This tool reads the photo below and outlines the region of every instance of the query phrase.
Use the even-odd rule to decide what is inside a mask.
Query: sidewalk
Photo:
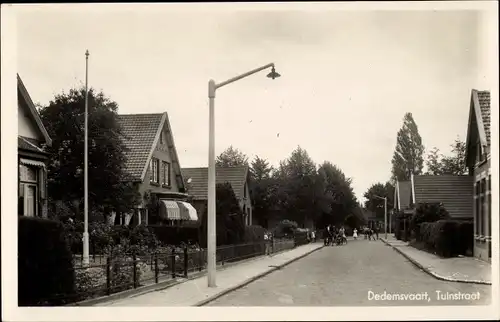
[[[392,235],[388,235],[387,240],[380,238],[383,242],[392,247],[415,265],[436,278],[442,280],[468,283],[483,284],[491,285],[491,264],[471,257],[443,258],[415,248],[410,246],[409,243],[397,239]]]
[[[214,300],[219,297],[237,289],[294,261],[306,256],[315,251],[323,247],[323,243],[314,243],[297,247],[297,248],[271,256],[262,257],[223,269],[218,268],[216,277],[217,287],[213,288],[208,288],[206,275],[175,285],[166,289],[140,295],[133,297],[101,303],[95,306],[120,306],[124,307],[135,306],[201,306]]]

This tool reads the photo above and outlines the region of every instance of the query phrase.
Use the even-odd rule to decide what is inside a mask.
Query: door
[[[25,190],[24,194],[25,210],[25,216],[32,216],[32,217],[36,216],[37,200],[37,189],[36,185],[32,184],[24,184]]]

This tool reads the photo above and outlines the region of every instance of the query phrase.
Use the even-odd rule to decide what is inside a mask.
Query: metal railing
[[[53,297],[40,305],[64,305],[102,296],[106,296],[131,289],[154,284],[178,278],[189,278],[189,276],[203,271],[207,264],[207,249],[176,248],[165,251],[160,250],[145,254],[123,254],[119,256],[101,255],[91,256],[90,266],[82,266],[80,257],[74,256],[74,267],[76,279],[76,290],[73,294]],[[307,236],[303,237],[299,235],[292,239],[283,239],[253,243],[219,246],[216,251],[216,259],[217,265],[222,266],[243,260],[265,255],[272,255],[308,243]]]

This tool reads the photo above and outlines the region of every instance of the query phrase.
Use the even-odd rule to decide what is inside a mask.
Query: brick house
[[[196,210],[186,200],[189,195],[186,194],[178,157],[167,112],[154,114],[137,114],[119,115],[119,122],[122,129],[125,145],[127,149],[126,154],[127,160],[125,166],[125,171],[127,175],[127,181],[132,182],[137,188],[142,197],[142,201],[131,214],[112,215],[112,221],[116,224],[155,224],[161,222],[165,224],[175,224],[184,220],[197,220]],[[150,200],[158,200],[159,206],[157,213],[149,213],[148,204]]]
[[[51,145],[52,141],[48,134],[24,84],[19,75],[17,75],[18,113],[18,215],[42,217],[47,218],[47,166],[49,155],[44,148]]]
[[[473,89],[471,94],[466,144],[466,166],[468,167],[471,178],[471,187],[473,184],[473,196],[468,200],[473,200],[473,204],[474,232],[474,256],[478,258],[491,261],[491,234],[492,230],[491,223],[491,171],[490,128],[490,91],[480,91]]]
[[[245,217],[245,225],[252,225],[252,213],[253,209],[249,186],[250,174],[248,166],[236,166],[232,167],[216,167],[216,182],[217,184],[229,182],[239,203],[240,208]],[[184,179],[189,182],[187,187],[189,195],[193,197],[193,204],[199,214],[204,215],[207,210],[207,203],[208,199],[207,195],[208,185],[208,168],[204,167],[198,168],[182,168],[182,172]]]

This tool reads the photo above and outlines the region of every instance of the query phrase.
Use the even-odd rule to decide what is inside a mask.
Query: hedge
[[[195,243],[199,243],[205,245],[207,241],[199,241],[199,229],[196,227],[182,227],[166,226],[156,225],[154,226],[148,226],[149,230],[153,233],[161,244],[168,245],[180,245],[189,241],[194,244]]]
[[[64,234],[64,226],[59,222],[53,220],[21,216],[18,220],[18,306],[58,305],[66,304],[60,299],[75,294],[75,275],[70,248]]]
[[[423,242],[425,249],[434,252],[443,257],[451,257],[459,255],[466,255],[472,250],[473,242],[473,223],[468,221],[446,220],[440,220],[435,222],[424,222],[420,224],[419,233],[419,240]]]
[[[253,244],[252,249],[253,249],[253,253],[257,254],[258,253],[262,253],[262,255],[265,251],[264,235],[266,231],[266,229],[261,226],[257,225],[250,225],[252,226],[247,226],[245,227],[244,238],[244,242]]]

